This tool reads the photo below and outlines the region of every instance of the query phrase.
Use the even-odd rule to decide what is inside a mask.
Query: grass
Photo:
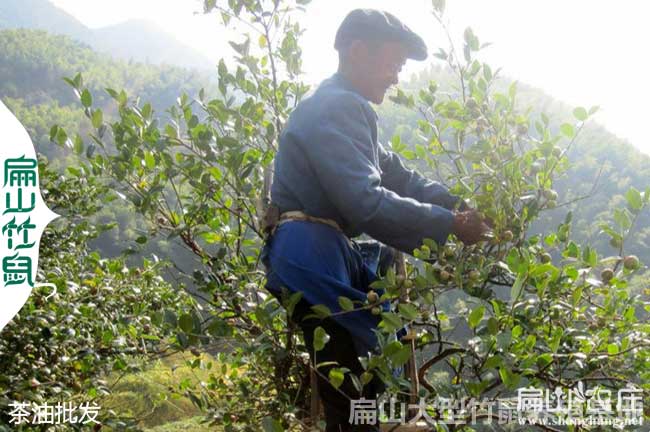
[[[220,426],[208,426],[207,423],[201,425],[201,421],[204,419],[203,415],[169,423],[151,428],[145,430],[148,432],[172,432],[181,431],[204,432],[212,431],[215,432],[219,432],[223,430]]]
[[[208,381],[210,376],[221,372],[220,363],[207,353],[202,353],[199,358],[206,364],[211,361],[213,366],[210,370],[203,368],[193,368],[187,365],[186,361],[192,361],[198,358],[188,352],[180,353],[152,362],[141,372],[126,375],[119,379],[119,374],[113,373],[105,379],[112,386],[112,393],[104,397],[101,402],[102,411],[112,410],[121,416],[137,419],[138,427],[150,432],[165,432],[189,430],[196,431],[221,430],[213,426],[208,428],[207,424],[201,425],[204,416],[200,409],[193,404],[189,398],[171,391],[170,386],[175,390],[184,383],[192,387],[200,381]]]

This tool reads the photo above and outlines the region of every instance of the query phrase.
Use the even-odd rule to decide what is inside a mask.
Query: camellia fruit
[[[504,232],[503,233],[501,237],[504,242],[509,242],[513,240],[514,236],[512,232],[513,231],[508,230]]]
[[[549,253],[545,253],[541,255],[541,262],[543,263],[547,263],[551,262],[552,258],[550,254]]]
[[[480,277],[480,273],[478,270],[474,269],[470,271],[469,276],[470,279],[475,281],[479,279]]]
[[[624,258],[623,262],[625,269],[631,270],[635,270],[639,267],[640,263],[638,257],[634,255],[629,255]]]
[[[557,200],[558,196],[557,192],[555,190],[551,189],[545,189],[543,193],[544,197],[548,200],[553,200],[553,201]]]
[[[614,277],[614,273],[612,269],[606,268],[607,269],[603,269],[601,273],[601,280],[606,283],[607,283]]]
[[[374,315],[380,315],[382,311],[382,309],[378,307],[374,307],[371,309],[371,313]]]
[[[623,245],[622,244],[621,240],[616,238],[612,238],[610,241],[610,245],[613,247],[618,249],[619,248]]]
[[[440,279],[443,281],[447,281],[449,280],[451,276],[450,273],[445,270],[442,270],[440,273]]]
[[[378,301],[379,296],[378,295],[375,291],[371,290],[367,293],[367,298],[370,303],[374,303]]]

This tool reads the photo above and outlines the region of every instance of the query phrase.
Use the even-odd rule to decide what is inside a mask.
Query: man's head
[[[382,102],[387,88],[398,83],[398,74],[408,58],[423,60],[427,58],[427,49],[422,39],[390,13],[369,9],[358,9],[350,12],[343,21],[337,32],[334,46],[339,52],[339,72],[344,74],[361,94],[369,100],[378,104]]]

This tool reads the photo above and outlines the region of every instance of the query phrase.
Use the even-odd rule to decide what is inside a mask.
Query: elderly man
[[[312,363],[336,362],[358,376],[364,372],[358,358],[375,350],[377,340],[374,330],[381,318],[367,310],[341,311],[339,296],[363,302],[376,275],[364,262],[357,244],[349,239],[364,232],[378,241],[410,254],[428,237],[443,245],[451,232],[466,244],[478,241],[487,228],[476,211],[469,208],[442,185],[405,168],[398,156],[385,148],[377,140],[377,116],[369,102],[380,105],[388,88],[397,84],[400,71],[407,59],[424,60],[427,56],[427,49],[422,39],[391,14],[377,10],[359,9],[348,13],[337,32],[334,46],[340,55],[338,71],[320,84],[316,91],[297,106],[282,133],[275,162],[275,176],[271,191],[273,205],[277,207],[280,223],[271,222],[272,230],[263,251],[263,261],[267,268],[267,289],[280,299],[287,299],[286,294],[301,292],[301,299],[295,306],[291,318],[301,326]],[[350,401],[362,397],[373,400],[384,387],[376,376],[359,392],[348,373],[339,388],[332,387],[327,378],[331,365],[319,367],[319,392],[324,405],[327,431],[378,430],[376,426],[351,425]],[[322,349],[314,351],[314,331],[320,325],[331,337]],[[326,305],[333,314],[327,318],[317,319],[310,307],[318,304]]]

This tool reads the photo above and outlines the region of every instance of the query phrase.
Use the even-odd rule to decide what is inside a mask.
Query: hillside
[[[188,46],[178,42],[173,36],[151,22],[140,20],[130,20],[122,23],[93,30],[89,44],[97,51],[109,53],[115,58],[124,59],[135,59],[146,63],[159,64],[167,64],[202,70],[211,69],[217,66]]]
[[[106,104],[110,98],[104,88],[124,89],[130,96],[137,96],[152,103],[154,108],[162,110],[174,104],[177,97],[183,92],[195,95],[201,87],[208,87],[212,84],[210,75],[203,73],[170,66],[156,66],[139,63],[114,60],[91,49],[87,46],[66,36],[53,35],[41,30],[0,30],[0,97],[20,100],[25,107],[35,107],[46,105],[55,110],[66,107],[80,113],[78,102],[71,88],[62,78],[82,73],[85,83],[101,106]],[[28,121],[26,125],[28,129],[32,126]]]
[[[214,68],[213,63],[192,48],[178,41],[171,35],[153,23],[141,20],[132,20],[122,23],[97,29],[91,29],[66,12],[58,8],[47,0],[1,0],[0,5],[0,29],[41,29],[53,34],[65,35],[88,45],[97,51],[109,54],[115,58],[160,65],[165,64],[205,70]]]
[[[39,153],[44,155],[51,161],[50,166],[59,171],[80,165],[77,156],[69,149],[63,149],[49,141],[50,128],[57,124],[82,135],[90,128],[72,88],[62,79],[81,73],[85,84],[90,90],[96,103],[107,113],[115,112],[115,105],[105,90],[109,87],[126,91],[129,97],[151,102],[153,109],[162,115],[165,109],[175,104],[176,98],[184,92],[193,97],[205,86],[207,94],[214,94],[210,75],[173,66],[157,66],[111,59],[94,51],[87,46],[66,36],[50,34],[42,30],[0,30],[0,98],[25,126]],[[93,245],[99,249],[103,256],[116,256],[129,245],[135,245],[134,241],[146,227],[141,218],[121,200],[115,200],[97,213],[97,223],[117,222],[119,227],[103,234]],[[146,250],[142,254],[159,253],[169,245],[163,241]]]

